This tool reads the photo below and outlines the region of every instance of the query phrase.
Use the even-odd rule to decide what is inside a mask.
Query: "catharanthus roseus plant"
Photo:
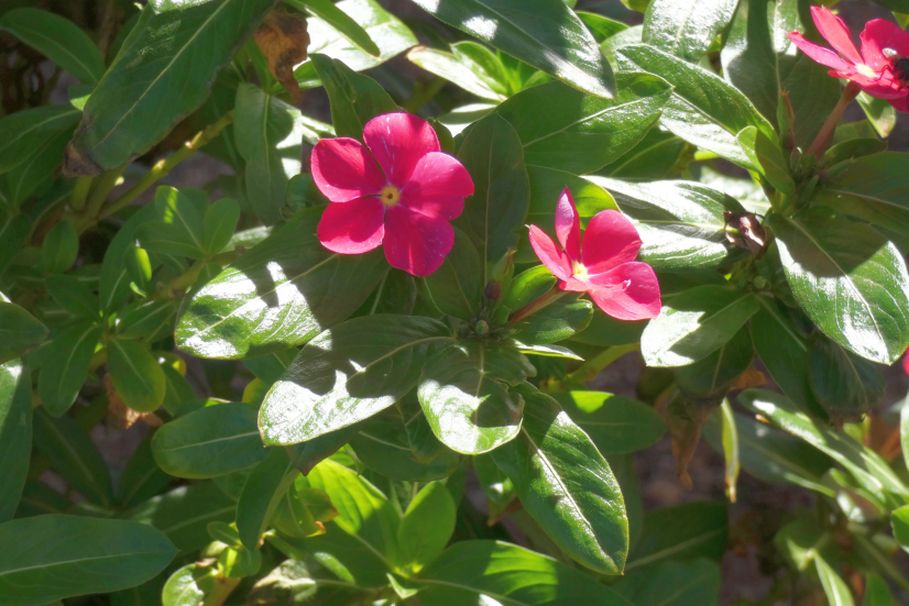
[[[124,2],[0,3],[0,594],[1,606],[318,604],[336,606],[638,606],[909,603],[909,400],[905,400],[909,340],[909,143],[902,122],[909,104],[909,11],[897,1],[675,0],[613,2],[546,0],[220,0]]]

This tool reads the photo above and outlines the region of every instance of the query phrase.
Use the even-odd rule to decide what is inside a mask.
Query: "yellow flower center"
[[[398,204],[400,200],[401,194],[399,189],[392,185],[387,185],[380,191],[380,198],[383,204],[388,207],[392,207]]]
[[[572,276],[576,279],[580,281],[585,282],[589,280],[589,274],[586,267],[582,263],[578,261],[574,261],[572,265]]]
[[[877,75],[873,68],[865,64],[857,64],[855,67],[856,71],[861,75],[871,78],[875,77]]]

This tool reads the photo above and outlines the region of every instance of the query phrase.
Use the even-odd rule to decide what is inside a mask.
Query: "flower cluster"
[[[885,100],[900,111],[909,111],[909,34],[894,23],[883,19],[869,20],[860,34],[861,50],[857,49],[851,38],[850,31],[842,20],[824,6],[811,6],[812,18],[819,32],[832,48],[828,48],[809,41],[800,32],[791,32],[788,37],[803,52],[815,61],[830,68],[830,75],[850,80],[868,94]]]

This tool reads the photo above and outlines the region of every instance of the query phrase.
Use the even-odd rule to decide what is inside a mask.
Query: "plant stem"
[[[78,177],[75,181],[70,200],[70,206],[73,210],[80,211],[85,207],[86,202],[94,177]]]
[[[116,186],[126,166],[120,168],[108,171],[97,177],[86,205],[84,214],[88,217],[92,217],[97,216],[107,197]]]
[[[630,344],[609,347],[584,363],[574,371],[566,375],[560,382],[561,386],[584,384],[593,379],[608,366],[627,353],[639,350],[639,343],[632,343]]]
[[[833,109],[814,140],[810,145],[806,152],[807,155],[819,157],[825,152],[829,144],[846,108],[855,98],[861,90],[859,86],[855,83],[850,81],[844,88],[837,104]]]
[[[512,325],[521,321],[539,311],[555,301],[567,292],[560,290],[557,285],[536,299],[511,314],[508,320],[508,324]]]
[[[218,120],[197,133],[190,139],[184,143],[182,147],[169,156],[160,160],[137,182],[120,197],[98,212],[97,216],[87,216],[80,228],[80,233],[102,220],[118,212],[133,202],[157,182],[168,175],[176,166],[194,154],[200,149],[217,137],[233,120],[232,112],[223,116]]]

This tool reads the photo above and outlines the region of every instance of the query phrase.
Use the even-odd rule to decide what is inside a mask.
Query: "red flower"
[[[813,60],[830,68],[830,75],[852,81],[870,95],[884,99],[900,111],[909,111],[909,34],[890,21],[879,19],[868,21],[860,35],[861,51],[856,48],[851,38],[850,31],[842,20],[825,7],[811,6],[811,15],[818,30],[833,50],[809,41],[799,32],[790,32],[789,39]]]
[[[323,213],[317,232],[320,242],[328,249],[339,254],[361,254],[381,246],[390,265],[416,276],[430,275],[441,265],[453,246],[454,232],[449,222],[461,214],[465,198],[474,192],[473,182],[465,167],[454,157],[441,152],[437,135],[429,124],[417,116],[405,113],[388,113],[373,118],[364,126],[363,137],[365,145],[350,137],[322,139],[314,147],[311,158],[311,172],[316,186],[331,202]]]
[[[906,374],[909,375],[909,350],[907,350],[907,351],[904,355],[902,362],[903,369]]]
[[[620,320],[637,320],[653,318],[658,315],[661,307],[660,289],[656,276],[650,265],[634,261],[642,244],[637,231],[630,221],[616,210],[603,210],[591,218],[586,229],[582,248],[579,217],[570,192],[566,187],[558,201],[555,214],[555,230],[560,246],[537,226],[529,226],[530,243],[539,259],[559,280],[561,290],[588,293],[595,304],[605,313]]]

